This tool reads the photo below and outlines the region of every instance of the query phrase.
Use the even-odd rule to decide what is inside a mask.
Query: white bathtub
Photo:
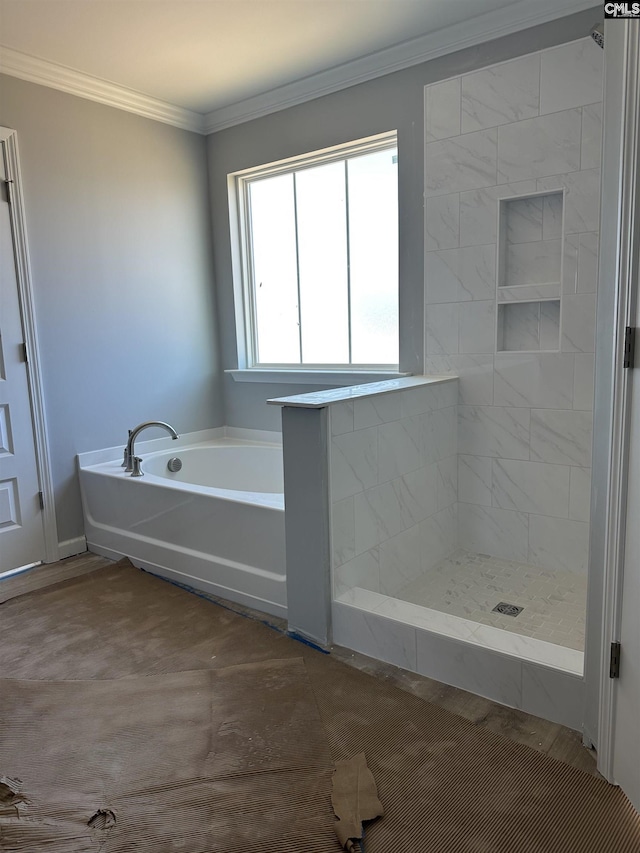
[[[136,445],[136,454],[142,456],[143,478],[131,478],[120,465],[121,458],[105,450],[78,456],[86,539],[89,550],[112,558],[127,556],[137,566],[204,591],[280,616],[286,616],[286,585],[282,448],[276,444],[250,442],[228,437],[190,444],[188,435],[175,443],[167,439]],[[169,472],[167,462],[177,456],[183,462],[180,472]],[[160,445],[167,449],[145,452],[146,448]],[[111,461],[96,461],[107,454]]]

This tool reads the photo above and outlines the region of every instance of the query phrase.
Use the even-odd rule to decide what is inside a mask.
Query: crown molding
[[[593,0],[521,0],[505,9],[486,13],[426,35],[402,43],[233,104],[202,114],[49,61],[26,54],[8,47],[0,46],[0,72],[18,78],[62,91],[197,133],[208,134],[290,107],[447,54],[594,7]]]
[[[204,133],[204,118],[202,114],[166,102],[113,83],[103,80],[49,61],[40,59],[5,46],[0,46],[0,72],[34,83],[52,88],[187,130]]]
[[[480,15],[462,22],[405,42],[236,103],[211,111],[204,116],[204,132],[209,134],[340,90],[397,71],[473,46],[594,7],[593,0],[522,0],[512,6]]]

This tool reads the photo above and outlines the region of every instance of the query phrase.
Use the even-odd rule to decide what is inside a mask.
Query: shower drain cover
[[[519,615],[522,611],[524,607],[522,607],[504,602],[500,602],[493,608],[492,612],[497,612],[502,614],[511,616],[515,617]]]

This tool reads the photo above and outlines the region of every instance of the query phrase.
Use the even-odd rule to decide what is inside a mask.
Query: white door
[[[46,553],[43,514],[40,504],[40,493],[31,406],[16,274],[15,249],[12,233],[4,145],[0,145],[0,572],[45,560]]]
[[[637,351],[631,382],[629,463],[624,562],[621,603],[620,638],[621,647],[620,674],[615,687],[615,711],[614,764],[615,782],[620,785],[636,809],[640,812],[640,358]],[[640,329],[640,301],[639,299],[635,326]]]

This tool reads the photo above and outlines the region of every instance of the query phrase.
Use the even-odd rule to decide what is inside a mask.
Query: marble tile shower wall
[[[457,549],[457,379],[440,383],[330,405],[331,445],[330,449],[332,548],[332,561],[335,598],[354,586],[393,596],[404,586]]]
[[[425,199],[426,373],[454,373],[459,376],[458,479],[459,542],[462,548],[548,568],[587,572],[598,243],[603,52],[588,38],[428,86],[425,90],[426,140]],[[540,343],[544,352],[510,352],[497,346],[497,249],[500,199],[556,191],[563,192],[562,262],[560,328],[554,344]],[[530,217],[519,239],[534,242],[561,235],[544,233],[545,221]]]

